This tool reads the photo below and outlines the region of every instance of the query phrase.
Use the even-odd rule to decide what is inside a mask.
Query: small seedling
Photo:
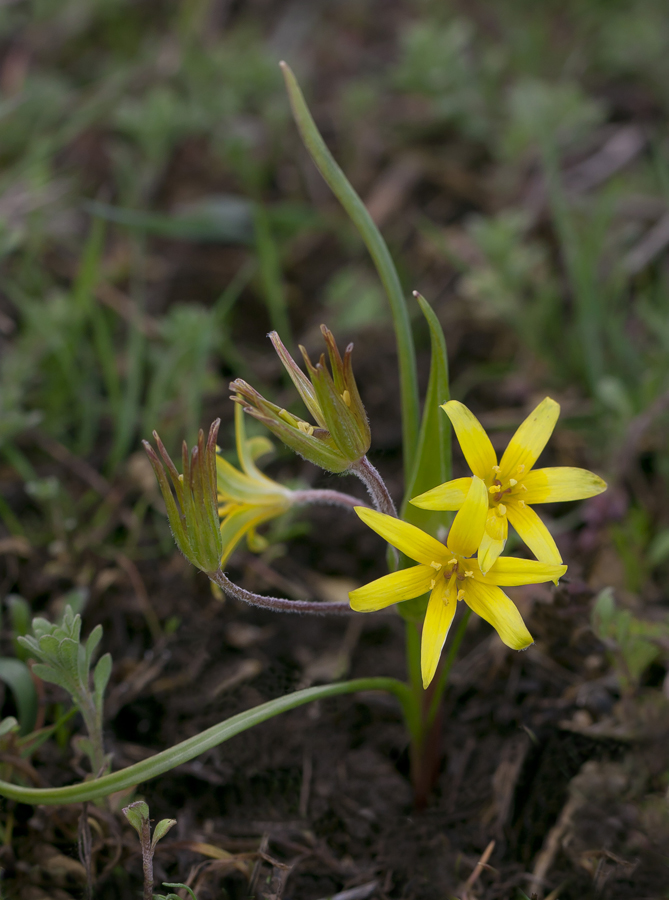
[[[176,888],[186,890],[192,899],[193,900],[198,900],[191,888],[184,884],[180,883],[163,883],[163,887]],[[171,892],[166,895],[153,894],[153,900],[182,900],[177,894]]]
[[[628,610],[619,608],[616,604],[612,588],[606,588],[597,596],[592,613],[592,623],[593,631],[606,647],[623,690],[630,693],[638,687],[643,673],[662,654],[662,648],[669,640],[669,623],[645,621],[636,617]]]
[[[104,753],[102,730],[102,721],[104,694],[112,669],[112,656],[108,653],[100,658],[93,672],[93,688],[91,689],[91,664],[93,655],[102,637],[103,631],[100,625],[93,629],[84,646],[80,641],[81,616],[73,614],[72,608],[68,604],[61,625],[54,625],[42,617],[33,618],[32,627],[33,635],[19,636],[17,641],[30,651],[31,655],[41,661],[33,666],[33,673],[44,681],[57,684],[68,692],[84,720],[88,734],[88,738],[79,738],[79,747],[89,758],[94,776],[98,777],[109,768],[110,760]]]
[[[127,819],[139,836],[142,855],[144,882],[144,900],[153,900],[153,858],[156,845],[176,823],[176,819],[163,819],[156,825],[152,837],[150,828],[149,807],[145,801],[137,801],[122,810]],[[167,887],[183,887],[183,885],[176,885],[168,884]]]

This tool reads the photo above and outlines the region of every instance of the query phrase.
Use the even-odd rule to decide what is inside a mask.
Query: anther
[[[523,474],[525,470],[525,466],[524,464],[520,464],[517,468],[517,473],[519,474]]]
[[[474,571],[465,571],[465,577],[472,577],[474,573],[472,572]]]
[[[528,490],[526,486],[523,484],[521,484],[520,487],[521,490],[526,491]]]
[[[494,493],[498,493],[500,489],[499,485],[494,485],[489,488],[489,493],[493,494]]]
[[[514,487],[518,484],[517,480],[512,478],[512,479],[509,480],[509,485],[510,487]]]
[[[457,593],[457,600],[459,601],[463,600],[465,596],[465,592],[464,589],[460,589]]]
[[[298,421],[297,426],[300,431],[305,434],[310,436],[313,435],[314,427],[303,421]]]
[[[442,564],[438,562],[434,561],[431,561],[430,566],[434,568],[437,572],[442,568]]]
[[[525,508],[526,504],[524,503],[526,502],[521,500],[517,502],[521,508]]]
[[[434,589],[436,582],[434,579],[430,581],[430,588],[431,590]]]
[[[501,517],[505,516],[507,511],[506,506],[503,504],[499,504],[496,511],[498,516]]]
[[[450,565],[457,565],[458,562],[456,558],[452,558],[454,559],[449,560],[447,564]]]
[[[349,390],[344,390],[341,396],[343,400],[347,407],[350,407],[351,403],[351,399]]]
[[[502,470],[501,469],[500,467],[501,466],[495,465],[492,467],[492,471],[497,474],[498,473]]]

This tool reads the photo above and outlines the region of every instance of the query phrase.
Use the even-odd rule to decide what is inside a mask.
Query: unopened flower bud
[[[278,437],[300,455],[327,470],[336,473],[344,472],[364,457],[371,443],[370,429],[353,374],[351,362],[352,344],[348,346],[342,359],[332,334],[325,326],[320,326],[327,345],[332,374],[328,369],[324,354],[314,366],[304,348],[300,346],[309,378],[297,365],[275,331],[269,336],[281,360],[316,424],[309,423],[269,402],[243,380],[237,379],[230,386],[234,393],[232,399],[241,404],[248,413],[262,422]]]
[[[157,478],[166,505],[169,523],[178,547],[187,559],[198,568],[208,574],[217,572],[221,561],[222,545],[218,508],[216,456],[216,440],[220,423],[218,419],[212,424],[205,444],[203,430],[199,431],[198,442],[190,454],[184,441],[182,452],[183,474],[179,474],[157,433],[153,433],[162,461],[148,442],[142,441]],[[169,473],[176,498],[172,492],[165,470]]]

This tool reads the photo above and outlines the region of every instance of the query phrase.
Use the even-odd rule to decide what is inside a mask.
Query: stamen
[[[520,500],[518,503],[521,508],[525,508],[526,504],[525,501]]]
[[[450,565],[457,565],[458,562],[456,558],[452,558],[454,559],[449,560],[447,564]]]
[[[489,488],[489,493],[493,494],[494,493],[499,493],[500,489],[500,486],[496,485],[494,485]]]
[[[178,475],[178,479],[182,484],[183,482],[183,475],[182,473]]]
[[[520,464],[517,468],[517,473],[519,474],[523,474],[525,470],[525,466],[524,464]]]
[[[434,561],[431,561],[430,566],[434,568],[437,572],[442,568],[442,564],[438,562]]]
[[[347,407],[350,407],[351,403],[351,399],[349,390],[344,390],[341,396],[343,400]]]
[[[457,600],[459,601],[463,600],[465,596],[465,592],[464,589],[460,589],[457,593]]]
[[[430,588],[431,590],[434,589],[436,582],[434,579],[430,581]]]
[[[465,571],[465,577],[472,577],[474,573],[472,572],[474,571]]]
[[[314,432],[314,427],[303,421],[298,421],[297,426],[300,431],[305,434],[311,436]]]
[[[498,473],[501,471],[500,466],[496,465],[492,467],[492,471],[497,474]]]
[[[506,506],[503,504],[499,504],[497,507],[496,511],[498,516],[501,517],[505,516],[507,511]]]
[[[528,490],[526,486],[523,484],[521,484],[520,487],[521,490],[526,491]]]
[[[517,480],[512,478],[512,479],[509,480],[509,483],[510,487],[514,487],[518,484]]]

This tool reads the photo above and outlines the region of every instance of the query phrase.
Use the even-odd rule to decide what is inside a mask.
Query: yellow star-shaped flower
[[[532,469],[552,433],[560,412],[559,404],[547,396],[517,429],[498,464],[497,455],[487,434],[472,412],[460,402],[450,400],[442,406],[451,421],[464,455],[474,475],[483,480],[487,490],[489,506],[484,534],[477,554],[481,571],[488,572],[504,549],[510,523],[537,558],[555,566],[563,561],[551,534],[531,506],[537,503],[581,500],[601,493],[607,486],[603,480],[588,470],[571,467]],[[464,505],[472,479],[465,477],[447,482],[412,499],[411,503],[421,508],[435,510],[458,510]]]
[[[535,561],[500,556],[485,575],[474,556],[484,535],[488,510],[488,489],[479,477],[470,478],[466,496],[449,532],[446,545],[411,524],[367,508],[356,507],[356,512],[363,521],[395,547],[420,564],[387,575],[350,593],[351,608],[360,612],[370,612],[431,592],[423,627],[421,649],[421,665],[423,684],[426,689],[435,674],[443,646],[455,614],[457,601],[462,600],[476,613],[492,625],[507,646],[520,651],[534,642],[517,608],[499,587],[555,581],[566,571],[566,565],[551,565]]]
[[[218,454],[216,460],[220,526],[223,548],[221,563],[222,567],[245,534],[251,546],[258,545],[255,530],[259,525],[282,514],[291,506],[293,492],[264,475],[255,464],[255,460],[272,448],[271,442],[263,437],[247,439],[244,426],[244,413],[242,407],[235,404],[236,445],[241,471],[237,469]]]

